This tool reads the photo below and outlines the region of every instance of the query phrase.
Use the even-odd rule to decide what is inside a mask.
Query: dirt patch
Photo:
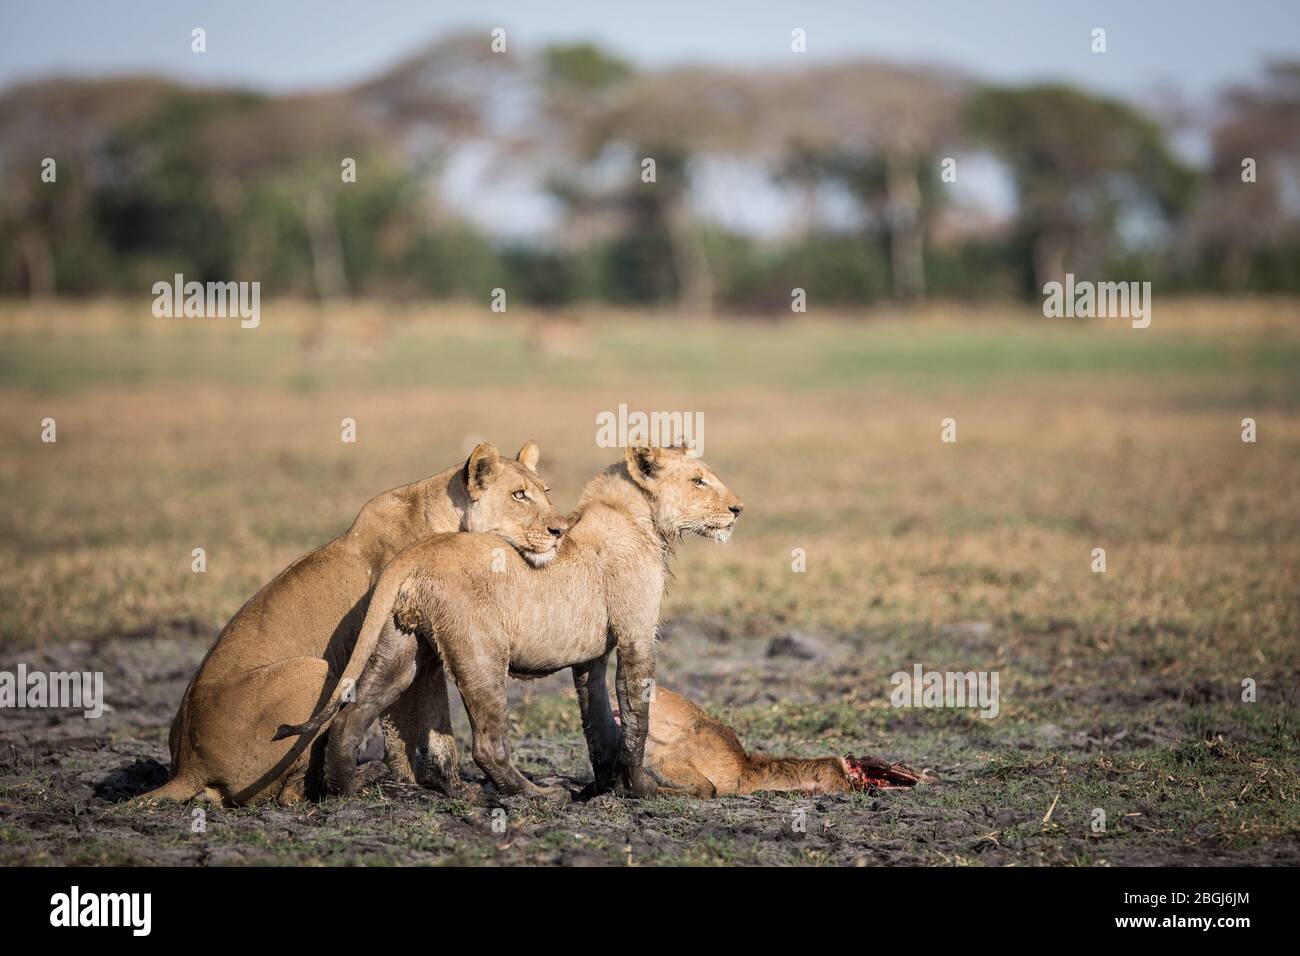
[[[1044,723],[1024,740],[986,734],[987,751],[971,745],[972,736],[889,712],[885,724],[824,691],[853,671],[853,636],[817,635],[817,651],[828,675],[810,684],[800,656],[769,656],[769,641],[677,625],[664,648],[665,668],[683,677],[676,683],[731,719],[751,747],[809,754],[870,751],[940,772],[941,786],[844,796],[762,795],[706,801],[674,797],[638,802],[607,796],[555,810],[514,799],[482,806],[442,799],[418,787],[383,782],[353,800],[333,799],[292,808],[130,807],[121,801],[166,779],[167,729],[184,686],[206,650],[206,640],[164,629],[153,636],[50,644],[22,653],[28,670],[102,670],[110,709],[96,721],[71,711],[13,710],[6,713],[0,761],[0,863],[200,865],[275,863],[761,864],[1266,863],[1300,862],[1294,826],[1283,817],[1270,838],[1232,842],[1209,805],[1188,824],[1189,805],[1159,770],[1141,759],[1149,742],[1114,720],[1090,728]],[[521,767],[541,783],[561,783],[576,792],[588,778],[587,759],[566,674],[512,688],[515,750]],[[1105,833],[1090,830],[1091,804],[1111,805],[1130,790]],[[1171,759],[1179,766],[1198,765],[1202,757],[1192,742]],[[477,769],[464,759],[462,775],[477,782]],[[1205,758],[1236,769],[1223,752]],[[1054,794],[1059,795],[1050,820],[1043,819]],[[457,715],[464,746],[464,714]]]

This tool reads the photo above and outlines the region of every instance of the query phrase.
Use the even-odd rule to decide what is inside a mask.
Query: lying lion
[[[309,766],[319,767],[319,748],[308,749],[307,742],[272,743],[272,734],[283,722],[306,719],[326,699],[331,675],[340,672],[365,614],[368,594],[381,569],[403,548],[434,532],[499,531],[515,547],[539,560],[553,552],[566,524],[552,509],[537,469],[539,447],[530,440],[520,451],[516,462],[502,459],[490,443],[479,444],[464,464],[379,495],[364,506],[347,533],[296,561],[250,599],[225,627],[186,689],[170,734],[171,769],[169,782],[140,798],[186,800],[197,797],[243,805],[273,798],[287,804],[304,798]],[[418,750],[440,746],[440,717],[447,709],[445,681],[419,681],[384,720],[389,765],[399,779],[412,780]]]
[[[441,682],[444,667],[456,682],[471,722],[473,758],[501,794],[567,801],[570,793],[562,787],[539,788],[513,766],[507,738],[507,677],[538,677],[572,666],[598,791],[619,784],[624,792],[640,797],[657,792],[653,781],[642,772],[655,664],[656,629],[672,545],[688,532],[727,541],[744,506],[707,465],[678,448],[629,448],[624,460],[593,479],[584,490],[558,555],[545,567],[533,568],[515,554],[502,562],[498,538],[483,534],[435,535],[401,552],[384,571],[376,585],[356,648],[327,706],[305,724],[281,727],[275,739],[297,736],[306,741],[338,715],[350,690],[356,698],[331,727],[326,764],[326,783],[344,794],[355,791],[357,746],[365,727],[406,689],[422,669]],[[604,684],[608,654],[618,647],[616,684],[623,725],[621,745]],[[443,792],[459,795],[461,788],[454,752],[440,764]],[[426,660],[417,660],[422,646],[432,649]]]
[[[922,782],[933,782],[937,778],[899,763],[890,765],[874,758],[830,757],[803,759],[749,755],[731,729],[686,698],[664,688],[657,688],[650,709],[649,731],[645,754],[645,766],[665,792],[683,792],[702,799],[749,794],[760,791],[795,791],[823,793],[907,787]]]

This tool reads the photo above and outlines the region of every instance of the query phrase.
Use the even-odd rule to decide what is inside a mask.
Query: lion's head
[[[666,540],[673,540],[690,532],[726,543],[744,507],[743,503],[701,459],[689,457],[687,447],[628,447],[625,454],[628,474],[647,494],[652,504],[655,524]]]
[[[473,450],[465,464],[465,482],[470,502],[465,514],[463,531],[495,533],[503,537],[533,565],[539,567],[549,563],[555,556],[558,545],[568,527],[568,521],[556,512],[548,498],[549,489],[536,470],[540,452],[537,443],[529,440],[520,450],[515,460],[503,459],[491,443],[481,443]]]

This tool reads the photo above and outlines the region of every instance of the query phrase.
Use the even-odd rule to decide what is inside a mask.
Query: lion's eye
[[[705,487],[709,484],[704,478],[697,476],[693,479],[693,483],[697,486],[701,487]]]
[[[520,501],[525,501],[527,498],[526,492],[523,490],[518,490],[513,493],[513,499]]]

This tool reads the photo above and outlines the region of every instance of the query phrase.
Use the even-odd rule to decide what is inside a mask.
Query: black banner
[[[731,946],[747,935],[770,940],[772,932],[795,930],[831,933],[839,943],[885,931],[913,941],[1021,937],[1039,930],[1070,940],[1131,936],[1185,941],[1196,934],[1230,946],[1236,934],[1263,928],[1276,933],[1291,923],[1282,910],[1293,899],[1294,873],[1284,869],[724,869],[631,868],[621,870],[453,869],[14,869],[1,871],[5,936],[13,942],[33,935],[98,937],[128,946],[153,940],[212,943],[242,941],[279,926],[297,942],[342,945],[353,940],[374,945],[376,933],[445,918],[458,926],[515,927],[519,935],[556,938],[579,924],[592,931],[607,920],[614,935],[625,934],[629,918],[649,937],[674,925],[691,925],[694,944],[713,936]]]

